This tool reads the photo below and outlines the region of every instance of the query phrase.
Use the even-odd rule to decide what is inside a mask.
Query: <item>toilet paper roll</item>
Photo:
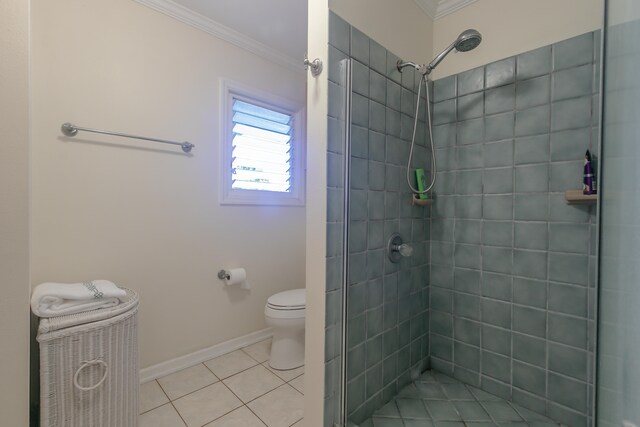
[[[238,268],[234,269],[228,270],[228,275],[225,279],[225,284],[230,286],[233,285],[240,285],[242,289],[249,289],[249,285],[248,285],[246,272],[244,268]]]

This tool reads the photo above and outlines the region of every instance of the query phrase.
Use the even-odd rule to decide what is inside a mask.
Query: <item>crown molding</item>
[[[464,7],[477,1],[478,0],[413,0],[431,19],[436,20],[454,12]]]
[[[437,11],[434,19],[438,19],[457,11],[471,4],[476,2],[478,0],[440,0],[438,3]]]
[[[249,52],[264,58],[274,63],[290,69],[293,71],[304,71],[304,67],[301,59],[297,60],[277,50],[239,32],[221,24],[207,17],[170,0],[134,0],[138,3],[141,4],[218,38],[228,42]]]
[[[417,5],[432,19],[435,19],[436,17],[437,12],[438,0],[414,0]]]

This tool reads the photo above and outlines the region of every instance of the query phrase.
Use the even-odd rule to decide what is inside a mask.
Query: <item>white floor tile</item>
[[[206,425],[206,427],[265,427],[265,424],[245,406],[243,406],[230,413]]]
[[[188,427],[200,427],[228,413],[237,408],[242,406],[242,402],[221,383],[217,383],[185,396],[173,402],[180,415],[186,422]]]
[[[283,380],[279,378],[260,364],[254,367],[228,378],[223,380],[224,384],[232,390],[242,401],[246,403],[270,391],[283,384]]]
[[[185,427],[184,423],[174,408],[171,404],[166,404],[164,405],[145,413],[139,416],[139,427]]]
[[[143,413],[163,405],[170,401],[155,380],[140,385],[139,396],[139,412]]]
[[[300,376],[289,382],[290,385],[292,386],[301,393],[304,394],[304,374]]]
[[[277,370],[270,367],[268,361],[261,364],[273,373],[282,379],[286,382],[288,382],[304,373],[304,366],[298,368],[287,370]]]
[[[284,385],[249,403],[246,405],[269,427],[288,427],[303,418],[303,395],[287,384]]]
[[[218,378],[223,379],[227,378],[238,373],[254,366],[259,363],[240,350],[235,351],[208,361],[204,363]]]
[[[271,339],[268,339],[249,346],[241,349],[254,359],[260,363],[262,363],[268,360],[270,356],[271,344]]]
[[[219,381],[203,363],[198,365],[182,370],[159,379],[157,380],[169,398],[174,400],[192,392]]]

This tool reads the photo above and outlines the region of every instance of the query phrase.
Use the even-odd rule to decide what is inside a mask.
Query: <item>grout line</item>
[[[177,414],[182,422],[184,427],[188,427],[186,423],[171,401],[164,403],[163,404],[152,409],[139,414],[138,418],[143,415],[160,408],[168,405],[172,407],[173,409]]]
[[[185,426],[187,426],[186,420],[183,417],[173,403],[173,401],[170,401],[169,403],[173,408],[174,410],[178,415],[182,421]]]
[[[260,416],[251,409],[248,405],[244,404],[243,406],[247,409],[262,423],[266,426],[268,426],[266,422],[260,418]]]
[[[152,382],[156,382],[156,384],[160,389],[165,397],[167,398],[167,402],[165,402],[159,405],[145,411],[138,414],[139,416],[146,413],[165,405],[166,404],[171,402],[171,401],[166,394],[160,385],[157,381],[158,380],[152,380]]]
[[[178,415],[182,421],[185,426],[187,426],[187,422],[182,416],[182,415],[176,406],[176,405],[173,404],[173,400],[171,400],[171,399],[158,380],[153,380],[156,382],[157,382],[160,387],[160,388],[167,398],[168,400],[169,398],[169,403],[173,409]],[[177,400],[181,398],[178,398],[174,400]],[[208,387],[210,386],[206,386],[204,387]],[[184,395],[187,396],[187,395],[188,394]],[[198,365],[193,365],[196,366]],[[180,396],[183,397],[185,396]]]
[[[203,362],[203,363],[208,370],[218,378],[220,382],[221,382],[239,374],[261,365],[261,363],[256,362],[256,364],[244,369],[240,370],[233,374],[223,378],[219,377],[207,366],[205,362]]]
[[[160,383],[156,380],[153,380],[157,382],[160,388],[165,395],[169,401],[168,403],[171,405],[174,410],[178,415],[186,427],[188,425],[182,416],[173,403],[173,401],[171,400],[166,392]]]
[[[206,423],[203,427],[210,424],[211,423],[235,411],[236,410],[241,408],[247,405],[242,405],[232,409],[225,413],[211,420],[206,422]]]
[[[202,390],[215,384],[222,383],[222,381],[218,379],[217,381],[213,382],[201,387],[197,388],[197,389],[173,399],[168,399],[172,402],[183,398],[197,392]],[[198,365],[193,365],[196,366]]]

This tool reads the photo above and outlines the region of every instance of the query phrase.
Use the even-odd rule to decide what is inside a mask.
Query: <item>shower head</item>
[[[425,76],[431,73],[436,66],[454,49],[460,52],[467,52],[477,47],[482,42],[482,36],[477,30],[469,29],[464,31],[457,37],[455,41],[439,54],[427,65],[421,65],[411,62],[407,62],[400,60],[397,61],[397,67],[400,72],[407,66],[414,68],[419,72]]]
[[[469,29],[462,32],[455,41],[433,59],[427,66],[426,74],[428,74],[454,49],[460,52],[467,52],[477,47],[482,42],[482,36],[477,30]]]
[[[466,52],[471,50],[477,47],[482,41],[482,37],[480,33],[476,30],[472,29],[468,29],[461,33],[458,37],[454,43],[456,50],[462,52]]]

